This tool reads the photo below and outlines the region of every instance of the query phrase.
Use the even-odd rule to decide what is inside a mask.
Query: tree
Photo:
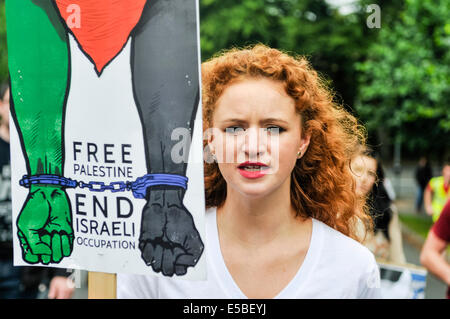
[[[373,35],[365,26],[366,13],[362,7],[354,14],[342,16],[336,9],[332,9],[325,0],[229,0],[225,1],[215,0],[201,0],[200,4],[201,36],[202,60],[207,60],[216,52],[236,46],[243,46],[259,42],[291,53],[306,55],[316,70],[325,76],[338,94],[339,101],[343,103],[351,110],[357,90],[357,84],[354,80],[356,76],[355,72],[354,63],[363,60],[370,40]]]
[[[369,48],[367,60],[356,65],[361,74],[359,78],[359,92],[356,104],[356,108],[362,118],[366,122],[368,129],[381,131],[404,145],[407,152],[411,155],[425,154],[431,152],[438,154],[450,148],[449,138],[450,128],[450,1],[416,0],[408,0],[395,19],[383,24],[376,42],[372,43]]]

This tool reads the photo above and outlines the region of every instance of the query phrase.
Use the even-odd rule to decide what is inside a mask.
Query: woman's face
[[[285,93],[282,83],[263,78],[254,79],[250,78],[233,84],[226,88],[218,101],[212,117],[213,131],[209,143],[211,150],[215,155],[221,173],[227,183],[227,187],[232,189],[247,197],[262,197],[270,194],[284,185],[289,189],[291,173],[297,160],[297,154],[300,149],[303,155],[309,143],[309,137],[302,135],[300,115],[296,113],[294,100]]]
[[[10,108],[9,95],[9,89],[7,89],[3,97],[0,96],[0,118],[2,125],[9,125],[9,112]]]
[[[355,179],[356,183],[356,194],[361,197],[366,196],[371,190],[377,178],[376,174],[377,168],[377,163],[375,159],[371,157],[361,155],[352,159],[351,164],[351,169]]]

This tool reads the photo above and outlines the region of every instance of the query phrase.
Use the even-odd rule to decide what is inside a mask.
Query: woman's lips
[[[260,178],[267,174],[268,168],[270,168],[266,164],[258,162],[244,162],[238,166],[239,173],[244,177],[246,178],[253,179]]]

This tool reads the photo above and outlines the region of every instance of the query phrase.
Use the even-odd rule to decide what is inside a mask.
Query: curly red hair
[[[310,135],[309,147],[304,155],[296,164],[291,176],[291,203],[298,216],[315,218],[346,235],[361,241],[361,229],[357,225],[364,225],[366,231],[371,229],[371,220],[362,202],[357,199],[353,177],[350,168],[350,160],[357,153],[360,146],[365,144],[365,131],[354,117],[333,101],[333,95],[305,58],[301,56],[293,57],[276,49],[259,44],[243,49],[233,49],[226,51],[202,64],[202,90],[204,131],[212,127],[212,117],[217,101],[228,86],[244,79],[263,77],[282,82],[287,94],[294,99],[296,110],[301,115],[302,129]],[[226,198],[226,183],[216,163],[205,163],[204,169],[205,175],[206,207],[222,206]]]

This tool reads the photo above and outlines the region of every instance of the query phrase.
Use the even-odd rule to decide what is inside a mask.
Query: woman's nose
[[[245,136],[245,140],[243,144],[243,149],[245,154],[250,158],[257,157],[263,155],[267,150],[267,134],[265,130],[260,128],[248,128]]]
[[[366,187],[368,186],[369,182],[369,174],[366,172],[365,172],[362,177],[362,184]]]

